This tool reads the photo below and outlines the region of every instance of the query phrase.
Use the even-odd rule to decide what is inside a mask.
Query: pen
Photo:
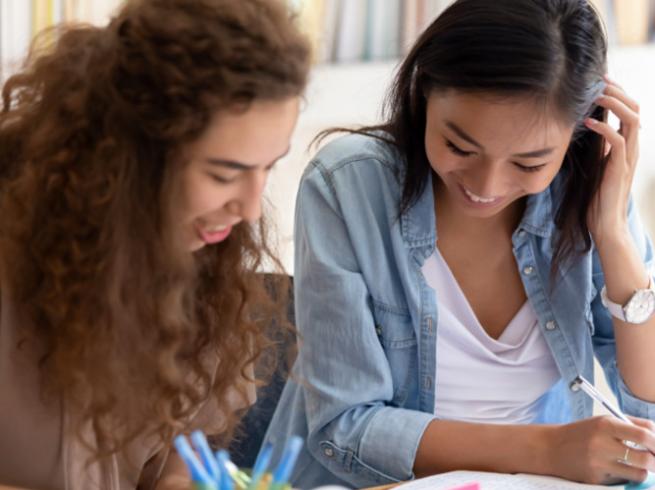
[[[267,442],[262,448],[259,455],[254,464],[251,475],[251,480],[247,490],[256,490],[258,485],[270,463],[272,452],[273,447],[271,443]]]
[[[570,386],[573,391],[580,389],[593,399],[599,403],[613,415],[623,421],[630,424],[634,425],[632,421],[617,407],[614,407],[593,385],[582,376],[578,375],[573,381]]]
[[[207,471],[214,482],[218,483],[218,480],[220,476],[219,467],[217,462],[210,448],[206,438],[203,432],[198,429],[191,434],[191,440],[194,446],[199,453]]]
[[[199,461],[189,443],[184,435],[179,435],[174,440],[174,444],[178,453],[187,466],[191,475],[191,478],[195,486],[199,489],[215,490],[216,487],[208,472]]]
[[[636,425],[617,407],[613,405],[589,382],[583,376],[579,375],[573,381],[570,386],[572,390],[576,391],[580,389],[594,400],[595,400],[599,403],[614,416],[627,423],[632,425]],[[646,450],[645,447],[630,441],[624,441],[627,446],[637,450]]]
[[[273,474],[271,489],[276,490],[283,488],[290,476],[298,456],[303,443],[303,439],[297,436],[292,436],[287,443],[285,447],[279,464]]]
[[[234,486],[234,481],[229,472],[228,468],[229,456],[226,450],[219,450],[216,454],[216,459],[218,463],[220,469],[219,490],[233,490]]]

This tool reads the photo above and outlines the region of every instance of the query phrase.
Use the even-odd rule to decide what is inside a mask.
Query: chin
[[[205,247],[205,243],[201,241],[193,241],[189,247],[189,251],[191,252],[195,252],[200,250]]]

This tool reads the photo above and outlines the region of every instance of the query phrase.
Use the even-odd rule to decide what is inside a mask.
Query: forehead
[[[490,94],[471,94],[452,90],[445,92],[435,92],[429,95],[427,103],[427,118],[441,130],[450,123],[455,125],[487,149],[500,152],[522,153],[550,147],[568,147],[575,125],[564,122],[562,118],[547,106],[535,99],[524,97],[499,96]]]
[[[290,137],[298,116],[299,101],[296,97],[279,101],[256,102],[241,110],[227,110],[216,113],[205,131],[191,146],[190,150],[193,157],[228,159],[245,163],[260,164],[268,164],[273,159],[285,152],[288,147]]]

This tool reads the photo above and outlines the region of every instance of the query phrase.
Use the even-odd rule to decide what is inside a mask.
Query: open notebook
[[[476,482],[480,484],[480,490],[596,490],[606,490],[610,488],[632,490],[653,488],[655,490],[655,474],[650,474],[649,478],[642,484],[617,485],[612,487],[582,484],[568,481],[553,477],[524,474],[514,474],[516,475],[483,472],[463,471],[456,471],[419,479],[397,486],[393,490],[447,490],[464,484]]]

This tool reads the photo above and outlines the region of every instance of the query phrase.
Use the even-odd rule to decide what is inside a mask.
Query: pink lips
[[[213,244],[218,243],[224,240],[228,237],[232,230],[232,226],[228,226],[227,228],[221,231],[209,232],[199,227],[197,229],[198,234],[202,241],[208,244]]]

